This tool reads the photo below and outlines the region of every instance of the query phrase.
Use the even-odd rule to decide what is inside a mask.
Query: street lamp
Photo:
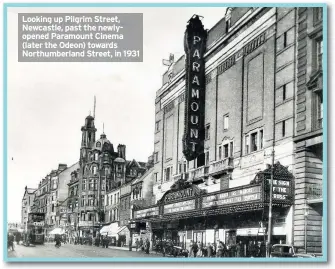
[[[309,213],[309,209],[306,202],[305,201],[304,220],[305,218],[304,224],[305,242],[305,253],[307,253],[307,222]]]
[[[273,193],[273,188],[274,170],[274,160],[275,152],[273,147],[271,154],[272,158],[271,169],[270,188],[269,199],[269,208],[268,227],[268,231],[267,250],[267,257],[270,257],[271,252],[271,248],[272,230],[272,211]]]

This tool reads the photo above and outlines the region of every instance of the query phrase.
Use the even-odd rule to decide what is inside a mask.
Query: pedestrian
[[[137,253],[139,247],[140,241],[139,243],[138,237],[135,242],[136,247],[136,251]]]
[[[8,233],[8,249],[11,248],[12,250],[13,252],[14,250],[14,239],[15,239],[13,234],[12,233]]]
[[[217,247],[216,257],[224,257],[224,247],[222,242],[220,241]]]
[[[242,250],[241,242],[238,242],[236,246],[236,257],[242,257],[241,254],[241,248]]]
[[[198,250],[197,257],[202,257],[202,251],[203,253],[202,249],[202,245],[200,241],[198,241],[197,245],[198,243]]]
[[[17,245],[19,245],[20,239],[21,236],[19,232],[17,232],[15,236],[15,239],[17,243]]]
[[[194,242],[192,246],[193,257],[197,257],[197,255],[199,248],[198,250],[198,246],[197,242]]]
[[[146,254],[149,254],[150,244],[150,242],[148,238],[146,240],[146,245],[145,250],[146,248]]]
[[[208,243],[207,250],[207,257],[212,257],[213,253],[213,248],[211,244],[212,243]]]
[[[193,242],[191,239],[189,246],[189,257],[192,257],[193,253],[192,248],[193,250]]]
[[[141,236],[140,240],[139,245],[142,251],[144,250],[143,245],[143,240]]]

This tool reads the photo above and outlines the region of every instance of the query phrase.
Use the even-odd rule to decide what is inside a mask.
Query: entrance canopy
[[[119,228],[117,221],[116,223],[112,223],[109,225],[105,226],[100,230],[100,234],[103,235],[113,236],[117,236]]]
[[[53,235],[59,234],[60,235],[65,234],[65,231],[61,228],[56,228],[53,230],[48,234]]]

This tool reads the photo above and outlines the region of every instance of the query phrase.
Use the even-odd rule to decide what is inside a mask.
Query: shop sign
[[[193,199],[194,200],[190,200],[176,203],[164,205],[164,214],[175,213],[184,211],[193,210],[195,209],[195,200]]]
[[[206,48],[207,33],[198,15],[194,15],[188,23],[184,38],[184,48],[186,56],[185,67],[185,124],[183,140],[183,151],[185,158],[189,161],[193,160],[203,153],[204,127],[204,117],[205,95],[205,65],[204,56]]]
[[[169,202],[175,200],[177,200],[193,196],[194,195],[193,188],[190,188],[182,190],[176,192],[168,193],[165,197],[165,202]]]
[[[79,221],[79,222],[78,226],[81,227],[92,227],[93,225],[93,221]]]
[[[256,186],[254,187],[246,188],[238,190],[231,191],[205,197],[203,199],[202,207],[204,208],[208,207],[226,205],[245,202],[256,201],[261,199],[261,186]]]
[[[153,208],[149,208],[140,210],[134,212],[134,218],[140,218],[144,217],[151,216],[159,215],[159,208],[157,207],[151,207]]]
[[[33,223],[35,227],[36,226],[44,226],[45,224],[45,222],[43,221],[41,222],[35,222]]]

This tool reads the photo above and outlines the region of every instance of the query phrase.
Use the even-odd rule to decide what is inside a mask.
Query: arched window
[[[99,142],[97,142],[96,145],[96,147],[101,147],[101,143]]]
[[[95,159],[97,162],[99,154],[97,153],[95,153]]]

